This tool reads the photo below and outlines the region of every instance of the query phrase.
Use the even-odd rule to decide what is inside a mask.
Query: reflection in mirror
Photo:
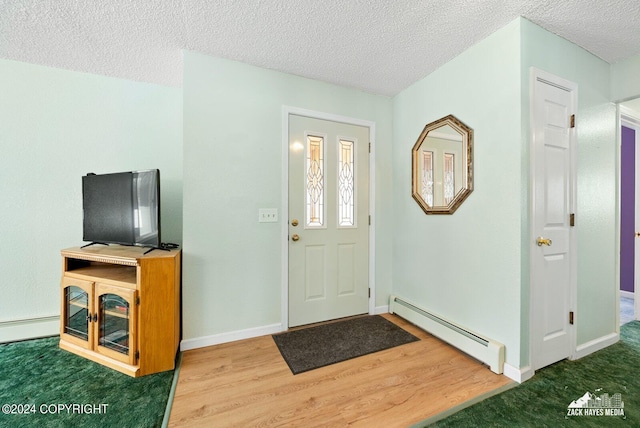
[[[473,188],[472,171],[472,160],[473,130],[451,115],[426,125],[412,150],[412,164],[413,172],[412,195],[416,201],[427,214],[452,214],[471,192]]]

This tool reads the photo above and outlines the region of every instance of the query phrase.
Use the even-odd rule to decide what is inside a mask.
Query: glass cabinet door
[[[112,358],[131,364],[135,364],[135,297],[136,291],[102,284],[96,284],[96,295],[95,306],[97,314],[96,330],[97,346],[97,351]]]
[[[88,349],[91,345],[92,337],[92,331],[91,326],[92,318],[91,295],[93,283],[88,281],[80,280],[64,277],[62,283],[62,287],[61,330],[61,335],[66,339]]]

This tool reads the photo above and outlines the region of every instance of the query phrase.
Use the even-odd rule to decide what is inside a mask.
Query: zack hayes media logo
[[[624,410],[624,403],[621,394],[617,393],[610,396],[607,392],[597,396],[588,391],[583,396],[571,402],[567,409],[567,417],[602,416],[612,416],[625,417]],[[595,391],[600,391],[600,389]]]

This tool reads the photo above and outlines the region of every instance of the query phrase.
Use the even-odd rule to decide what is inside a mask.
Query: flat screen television
[[[161,248],[160,227],[160,171],[156,169],[149,170],[102,174],[88,174],[82,177],[83,215],[83,240],[90,243],[133,245],[154,248]]]

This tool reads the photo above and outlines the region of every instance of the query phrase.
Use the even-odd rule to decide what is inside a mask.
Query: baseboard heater
[[[505,347],[500,343],[482,336],[445,319],[429,312],[396,296],[391,295],[390,299],[389,312],[397,315],[407,320],[433,335],[488,365],[492,371],[498,374],[503,374]]]

